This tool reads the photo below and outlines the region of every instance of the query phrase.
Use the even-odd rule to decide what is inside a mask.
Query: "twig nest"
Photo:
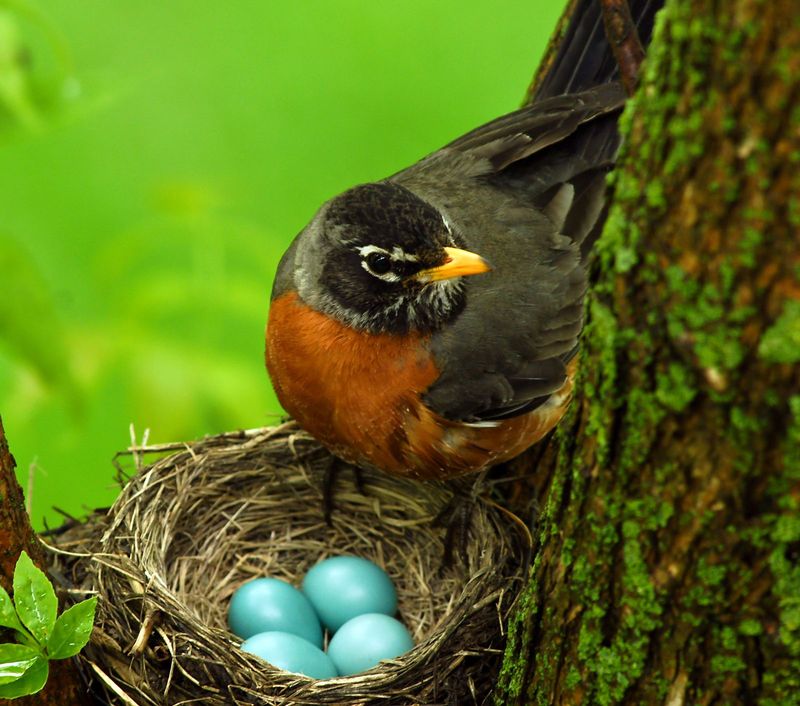
[[[321,476],[328,459],[326,452],[292,422],[277,427],[209,438],[196,443],[171,447],[173,452],[141,470],[126,486],[111,510],[58,540],[56,568],[99,595],[98,619],[90,647],[82,654],[83,666],[95,689],[112,704],[385,704],[482,704],[495,682],[503,645],[502,627],[519,587],[519,559],[509,521],[490,504],[478,502],[468,540],[466,565],[442,571],[444,531],[433,521],[452,498],[452,487],[395,478],[379,473],[365,473],[365,494],[360,493],[346,472],[337,481],[332,527],[325,523],[322,510]],[[349,553],[372,560],[387,571],[398,590],[399,617],[412,633],[416,647],[403,655],[358,675],[318,681],[284,672],[239,649],[239,640],[227,630],[226,611],[231,595],[244,581],[268,575],[299,585],[304,574],[322,558]]]

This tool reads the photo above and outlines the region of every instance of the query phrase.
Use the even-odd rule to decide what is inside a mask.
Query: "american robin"
[[[562,418],[570,398],[587,281],[582,245],[598,226],[604,209],[605,177],[618,147],[614,123],[625,96],[619,84],[606,84],[590,91],[546,100],[485,125],[384,181],[357,186],[326,203],[296,239],[278,266],[267,330],[267,365],[280,402],[297,421],[337,456],[353,464],[374,466],[387,472],[421,478],[443,478],[476,471],[514,457],[540,439]],[[600,146],[595,134],[605,129],[606,137]]]
[[[266,363],[280,402],[296,421],[345,462],[421,479],[444,479],[487,468],[519,454],[546,435],[563,416],[571,397],[587,281],[587,254],[605,216],[606,177],[618,149],[617,119],[626,96],[619,83],[609,82],[567,95],[553,95],[476,129],[386,180],[354,187],[324,204],[282,257],[275,278],[266,336]]]

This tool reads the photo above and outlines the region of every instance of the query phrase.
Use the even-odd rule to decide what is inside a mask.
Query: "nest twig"
[[[81,591],[96,593],[101,597],[93,638],[80,658],[84,673],[101,701],[135,706],[190,703],[251,705],[384,704],[483,704],[495,680],[503,644],[503,624],[520,584],[514,546],[514,529],[490,503],[478,504],[466,553],[466,567],[442,571],[443,533],[432,521],[453,496],[450,487],[404,480],[377,473],[366,473],[366,495],[361,495],[347,477],[338,482],[332,528],[323,521],[320,474],[327,461],[320,446],[291,422],[281,426],[213,437],[194,443],[154,449],[173,452],[141,470],[127,485],[110,511],[55,537],[53,568]],[[230,594],[246,580],[269,575],[297,584],[305,572],[323,557],[356,553],[385,567],[398,589],[400,617],[413,634],[416,646],[408,653],[359,675],[317,681],[283,672],[238,649],[238,640],[227,630],[225,615]]]

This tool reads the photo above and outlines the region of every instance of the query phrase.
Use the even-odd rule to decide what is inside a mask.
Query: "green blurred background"
[[[410,0],[398,4],[361,0],[302,0],[298,2],[178,0],[40,0],[0,0],[0,410],[23,487],[31,487],[34,524],[58,523],[52,504],[76,515],[111,502],[116,494],[111,457],[130,442],[130,425],[157,443],[273,423],[281,412],[263,368],[263,334],[272,275],[281,252],[323,201],[352,185],[391,174],[462,133],[518,105],[563,5],[564,1]]]

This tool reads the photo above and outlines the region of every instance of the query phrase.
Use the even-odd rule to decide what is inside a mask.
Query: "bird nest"
[[[53,548],[53,569],[81,592],[95,592],[100,598],[95,629],[80,664],[96,695],[110,704],[399,704],[483,704],[495,683],[504,644],[503,625],[520,586],[518,554],[508,519],[490,502],[478,501],[461,561],[443,569],[445,531],[434,520],[453,498],[452,486],[420,483],[365,471],[363,495],[347,473],[337,481],[332,525],[326,524],[322,509],[322,473],[329,457],[315,441],[292,424],[208,438],[196,443],[153,448],[163,456],[137,472],[108,513],[97,513],[88,521],[58,536]],[[226,628],[226,609],[233,591],[248,579],[272,575],[298,585],[305,572],[322,558],[352,553],[372,560],[387,570],[398,590],[400,618],[412,633],[416,646],[409,652],[358,675],[318,681],[281,671],[238,649],[239,642]]]

